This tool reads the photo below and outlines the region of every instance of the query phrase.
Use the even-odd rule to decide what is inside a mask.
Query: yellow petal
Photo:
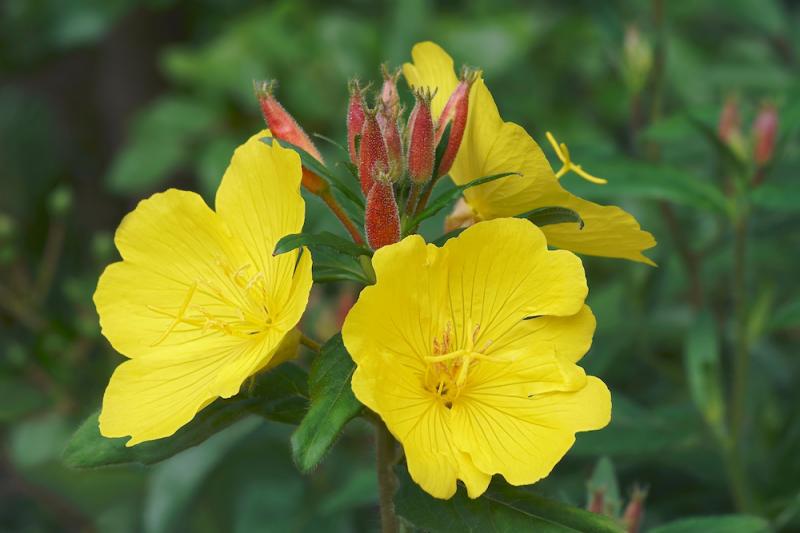
[[[431,104],[431,110],[435,119],[439,117],[450,95],[455,89],[459,81],[455,74],[453,60],[443,49],[433,42],[428,41],[416,44],[411,51],[413,63],[405,63],[403,67],[404,76],[411,87],[427,87],[437,90]]]
[[[259,139],[270,135],[266,129],[253,136],[244,144],[237,148],[224,175],[216,196],[216,209],[235,237],[243,243],[249,254],[251,261],[266,278],[266,284],[272,288],[267,303],[270,308],[285,309],[290,299],[291,291],[298,251],[272,256],[277,241],[284,236],[302,231],[306,206],[300,194],[302,170],[298,154],[277,144],[269,146]],[[300,315],[289,317],[296,322]]]
[[[483,472],[502,474],[508,482],[514,485],[524,485],[533,483],[547,475],[573,444],[575,432],[602,428],[609,422],[611,408],[610,395],[605,385],[598,378],[588,377],[584,387],[575,392],[555,392],[535,395],[531,397],[492,393],[491,389],[482,393],[470,393],[469,400],[453,406],[453,436],[459,447],[468,453],[477,467]]]
[[[220,396],[229,397],[237,392],[242,382],[269,352],[265,342],[253,341],[233,346],[222,337],[189,344],[183,352],[170,355],[132,359],[119,365],[113,374],[105,393],[99,422],[101,434],[110,438],[132,436],[126,445],[132,446],[141,442],[170,436],[193,418],[198,411]],[[232,379],[221,378],[221,372],[230,375],[232,367],[240,369],[242,375]]]

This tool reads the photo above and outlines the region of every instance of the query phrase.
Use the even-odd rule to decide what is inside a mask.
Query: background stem
[[[329,189],[319,194],[320,197],[339,220],[351,236],[353,240],[356,244],[363,244],[363,239],[358,229],[352,222],[336,199],[333,196]]]
[[[379,496],[382,533],[397,533],[399,529],[393,500],[397,482],[393,469],[395,461],[395,441],[383,422],[378,420],[376,424],[376,441],[377,475],[379,487]]]

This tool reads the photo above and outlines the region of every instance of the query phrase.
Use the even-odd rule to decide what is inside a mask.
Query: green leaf
[[[362,245],[358,245],[350,240],[329,232],[321,232],[316,234],[302,233],[287,235],[280,239],[276,245],[273,255],[279,255],[304,246],[309,247],[312,251],[320,247],[325,247],[350,256],[357,257],[364,255],[371,256],[373,252],[368,248]]]
[[[433,200],[429,202],[426,208],[417,215],[409,219],[406,225],[406,230],[417,227],[422,221],[433,216],[461,195],[466,190],[472,187],[477,186],[512,175],[521,175],[517,172],[506,172],[478,178],[463,185],[454,187],[447,190]]]
[[[796,213],[800,212],[800,184],[796,183],[773,183],[767,182],[756,188],[751,194],[751,200],[755,206],[768,211],[787,213]]]
[[[100,434],[98,425],[99,411],[91,415],[79,428],[67,444],[63,457],[64,464],[73,468],[89,468],[128,463],[151,464],[162,461],[181,451],[196,445],[248,415],[257,414],[271,420],[290,423],[298,423],[304,414],[307,404],[306,373],[294,364],[285,363],[263,374],[250,393],[242,393],[229,399],[215,401],[197,413],[193,420],[170,437],[153,441],[144,442],[132,447],[125,447],[127,438],[105,438]]]
[[[310,154],[301,148],[291,143],[281,140],[277,140],[280,146],[292,149],[299,154],[303,167],[318,175],[341,193],[346,198],[352,202],[363,212],[365,204],[363,198],[350,187],[345,182],[318,160]],[[265,137],[260,140],[270,146],[275,139],[272,137]]]
[[[321,248],[314,251],[313,256],[312,274],[314,282],[321,283],[347,281],[353,281],[367,285],[374,282],[364,270],[359,258],[354,257],[333,252],[328,248]]]
[[[15,379],[10,377],[2,376],[0,379],[0,397],[14,400],[0,403],[0,423],[13,421],[24,416],[34,412],[46,406],[50,403],[48,397],[38,389],[20,380],[19,378]]]
[[[192,154],[192,146],[213,124],[217,117],[216,111],[205,103],[187,98],[170,97],[159,100],[140,115],[134,124],[128,141],[114,161],[106,179],[111,190],[118,193],[133,194],[157,188],[181,166],[189,161]]]
[[[781,329],[800,326],[800,299],[792,301],[779,308],[771,320],[769,325],[771,329]]]
[[[529,220],[539,227],[555,224],[566,223],[577,223],[582,230],[584,226],[584,221],[577,212],[571,209],[562,207],[541,207],[517,216],[517,218],[525,218]]]
[[[686,375],[693,401],[708,423],[721,438],[724,434],[725,429],[724,422],[725,417],[721,376],[720,349],[714,318],[709,312],[704,312],[694,320],[688,334],[684,358]]]
[[[294,460],[302,472],[307,473],[319,463],[338,437],[346,423],[358,414],[362,407],[355,397],[351,389],[351,379],[355,366],[344,346],[340,333],[326,342],[312,365],[309,383],[311,402],[308,412],[291,438],[291,442]]]
[[[446,127],[439,142],[436,147],[435,152],[435,156],[433,170],[433,175],[434,177],[438,176],[439,172],[439,168],[446,149],[449,143],[450,133],[451,135],[452,121]]]
[[[448,533],[452,531],[487,531],[515,533],[522,531],[553,532],[573,531],[577,532],[618,533],[624,531],[612,519],[537,495],[524,489],[511,487],[499,482],[493,483],[484,495],[474,500],[468,498],[462,486],[453,498],[446,500],[435,499],[420,489],[402,468],[400,473],[401,487],[395,499],[398,514],[419,528],[427,531]]]
[[[771,531],[769,524],[765,519],[756,516],[746,515],[725,515],[721,516],[689,518],[683,519],[664,525],[649,530],[649,533],[765,533]]]

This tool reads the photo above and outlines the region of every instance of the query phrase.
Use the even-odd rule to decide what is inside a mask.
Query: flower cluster
[[[256,94],[268,127],[237,149],[216,195],[216,210],[212,210],[194,193],[170,190],[145,200],[121,222],[115,241],[123,260],[106,268],[94,296],[104,334],[116,350],[130,359],[116,369],[106,391],[99,425],[103,436],[130,436],[129,445],[170,436],[215,399],[236,395],[246,379],[296,355],[299,334],[296,327],[306,306],[312,281],[312,255],[306,247],[272,255],[282,238],[302,231],[305,209],[299,186],[324,200],[349,233],[375,281],[361,291],[342,328],[343,341],[356,366],[351,389],[402,445],[411,478],[438,499],[452,497],[460,479],[473,499],[484,492],[495,473],[515,485],[530,484],[546,476],[573,444],[576,432],[604,428],[611,416],[610,392],[600,379],[586,375],[577,363],[590,347],[596,319],[584,302],[588,291],[582,263],[573,252],[653,263],[642,252],[656,243],[631,215],[617,207],[597,205],[569,194],[558,181],[568,171],[594,183],[605,183],[574,162],[566,145],[547,135],[563,167],[555,173],[537,143],[520,126],[503,120],[479,70],[464,68],[457,77],[452,59],[434,43],[419,43],[412,51],[413,62],[392,73],[385,66],[379,91],[352,81],[347,109],[347,153],[354,182],[348,197],[364,211],[361,218],[348,215],[318,147],[275,97],[275,83],[256,83]],[[416,230],[431,208],[433,189],[447,175],[463,192],[448,220],[441,246],[426,243]],[[583,222],[538,222],[527,214],[548,206],[567,209]],[[408,83],[414,103],[406,117],[398,85],[401,72]]]

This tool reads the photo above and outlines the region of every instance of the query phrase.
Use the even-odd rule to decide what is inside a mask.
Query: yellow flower
[[[462,479],[472,499],[484,492],[493,474],[500,473],[513,485],[530,484],[546,476],[574,442],[574,432],[603,428],[610,420],[610,393],[601,380],[588,376],[575,364],[590,347],[596,319],[584,302],[588,290],[581,261],[569,251],[549,251],[542,231],[526,220],[506,218],[477,223],[439,249],[416,234],[376,252],[373,261],[378,283],[365,289],[346,319],[343,329],[344,343],[357,365],[351,385],[359,400],[380,415],[393,435],[403,444],[411,477],[426,491],[437,498],[450,498],[456,490],[456,479]]]
[[[482,78],[472,85],[469,104],[468,122],[461,146],[449,176],[459,185],[480,177],[509,171],[519,171],[523,176],[512,176],[469,189],[464,194],[478,221],[515,216],[540,207],[553,206],[567,207],[579,213],[586,224],[583,229],[572,223],[548,225],[542,228],[549,244],[584,254],[623,258],[655,264],[640,252],[656,245],[653,235],[640,229],[639,223],[629,214],[616,206],[602,206],[574,196],[560,186],[558,179],[570,169],[595,184],[604,181],[590,175],[569,159],[569,153],[565,145],[551,141],[564,167],[556,176],[539,146],[521,126],[502,119],[493,99]],[[416,87],[426,86],[439,89],[432,103],[433,116],[438,117],[457,82],[452,58],[439,46],[431,42],[416,44],[412,51],[413,64],[404,64],[404,74],[409,84]]]
[[[301,166],[298,154],[274,144],[271,148],[258,140],[270,133],[265,131],[255,135],[236,150],[216,194],[216,213],[195,193],[171,189],[143,201],[122,220],[114,239],[123,260],[107,267],[101,276],[94,297],[103,333],[116,350],[130,359],[116,368],[104,395],[99,431],[106,437],[132,436],[127,445],[170,436],[216,398],[236,395],[245,379],[284,356],[277,353],[281,341],[296,326],[306,306],[311,285],[311,258],[308,251],[271,255],[278,238],[302,229],[305,207],[300,192]]]

